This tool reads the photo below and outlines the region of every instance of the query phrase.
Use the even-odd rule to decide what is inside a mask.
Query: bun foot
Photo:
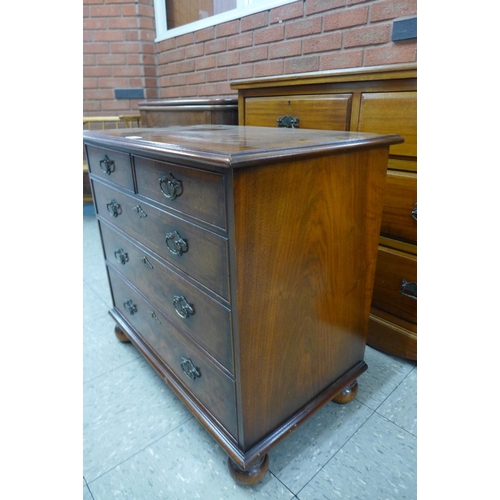
[[[246,470],[243,470],[228,456],[228,469],[233,479],[240,485],[248,486],[256,484],[262,480],[268,471],[269,461],[268,454],[266,454],[258,463]]]
[[[358,390],[358,383],[356,379],[353,383],[346,387],[336,396],[331,400],[334,402],[339,404],[343,404],[347,403],[351,401],[356,397]]]
[[[130,341],[118,325],[116,325],[114,329],[115,336],[120,340],[120,342],[126,343],[130,342]]]

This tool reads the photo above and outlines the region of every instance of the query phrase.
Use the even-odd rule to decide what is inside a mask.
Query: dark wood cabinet
[[[227,453],[230,472],[236,480],[246,485],[260,481],[267,469],[267,453],[274,445],[329,401],[348,402],[356,396],[357,378],[366,368],[364,354],[379,239],[389,147],[402,141],[398,135],[354,134],[341,132],[210,125],[205,126],[134,129],[84,133],[97,216],[113,301],[110,313],[117,323],[116,334],[121,341],[130,339]]]

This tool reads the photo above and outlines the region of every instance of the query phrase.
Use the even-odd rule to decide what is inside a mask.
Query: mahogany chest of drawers
[[[347,403],[357,394],[357,377],[367,368],[363,359],[374,278],[389,146],[402,141],[399,136],[341,132],[202,125],[190,127],[146,128],[83,133],[94,199],[112,296],[117,338],[132,342],[228,454],[229,471],[236,480],[248,485],[259,481],[267,471],[269,449],[330,400]]]

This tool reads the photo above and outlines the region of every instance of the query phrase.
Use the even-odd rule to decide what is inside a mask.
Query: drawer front
[[[185,213],[222,228],[226,229],[225,192],[224,179],[222,175],[147,159],[136,157],[134,159],[138,193],[157,202],[162,204],[171,209]]]
[[[245,125],[254,126],[260,126],[277,127],[279,118],[290,116],[298,119],[298,128],[337,130],[348,130],[350,120],[351,98],[350,94],[324,95],[315,95],[249,98],[245,99]]]
[[[109,227],[104,222],[100,225],[106,257],[109,263],[119,270],[121,274],[134,284],[152,303],[157,305],[179,329],[187,334],[205,349],[227,369],[233,373],[232,341],[231,332],[231,311],[204,293],[163,264],[150,253],[143,250],[130,240]],[[185,300],[191,309],[182,307]]]
[[[417,175],[412,173],[392,171],[388,170],[381,229],[381,235],[389,237],[404,240],[410,243],[417,244],[417,215],[416,211],[417,207]]]
[[[198,349],[171,324],[166,317],[124,281],[113,268],[108,266],[108,271],[112,288],[114,306],[124,317],[183,384],[233,436],[237,438],[235,387],[234,381],[220,370]]]
[[[417,323],[417,303],[416,294],[417,272],[417,258],[416,256],[385,247],[379,246],[374,287],[372,302],[372,306],[415,324]]]
[[[87,155],[89,170],[93,175],[100,177],[132,191],[134,190],[130,155],[112,150],[90,146],[87,146]]]
[[[94,182],[94,191],[96,198],[96,208],[98,214],[143,244],[177,268],[181,270],[225,299],[229,301],[228,247],[226,239],[178,217],[172,215],[98,182]]]
[[[385,134],[400,134],[404,139],[404,143],[390,146],[390,154],[414,157],[417,156],[417,92],[382,92],[378,93],[362,93],[361,106],[358,125],[358,131]]]

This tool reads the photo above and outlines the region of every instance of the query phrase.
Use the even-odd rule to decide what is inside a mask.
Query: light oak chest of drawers
[[[248,485],[259,481],[267,471],[269,449],[329,401],[348,402],[357,394],[357,377],[367,368],[363,359],[374,278],[389,146],[402,141],[399,136],[232,126],[228,125],[137,129],[84,133],[93,193],[114,306],[110,312],[117,324],[115,332],[120,340],[132,342],[228,454],[229,471],[237,481]]]

